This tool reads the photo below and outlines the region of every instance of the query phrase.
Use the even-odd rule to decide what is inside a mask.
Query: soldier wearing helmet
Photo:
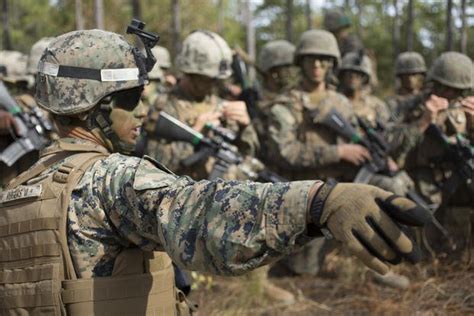
[[[315,122],[323,119],[330,109],[335,108],[350,121],[354,121],[355,117],[349,101],[340,93],[327,89],[326,77],[339,62],[340,57],[335,38],[331,33],[321,30],[311,30],[303,33],[295,51],[294,62],[301,72],[301,81],[297,87],[290,92],[293,100],[272,106],[269,119],[270,127],[269,156],[281,158],[272,160],[279,165],[279,172],[290,179],[304,179],[309,176],[307,167],[312,169],[323,177],[347,177],[347,181],[352,180],[347,168],[355,171],[354,167],[369,158],[368,152],[361,146],[350,144],[343,144],[338,141],[336,135]],[[334,165],[340,165],[340,168],[333,168]]]
[[[422,91],[426,73],[426,67],[424,59],[418,52],[405,52],[400,54],[397,58],[395,66],[395,74],[397,78],[397,83],[398,87],[395,95],[391,97],[387,98],[387,104],[396,118],[405,114],[400,112],[403,107],[400,105],[402,104],[411,98],[421,93]]]
[[[367,149],[357,144],[349,144],[321,123],[331,109],[335,109],[348,121],[357,125],[356,117],[349,101],[344,95],[327,88],[326,79],[328,75],[340,62],[340,55],[335,37],[330,32],[315,29],[303,33],[295,51],[294,62],[301,70],[301,81],[296,89],[287,94],[286,102],[275,102],[270,111],[268,129],[268,154],[278,173],[292,180],[299,180],[308,179],[314,172],[324,179],[333,178],[345,181],[352,181],[358,170],[363,163],[371,158]],[[286,265],[293,273],[317,275],[320,263],[318,258],[321,245],[321,241],[315,241],[300,252],[291,256],[285,260]],[[311,257],[309,265],[307,259]]]
[[[407,128],[408,134],[405,138],[405,146],[406,155],[402,156],[406,169],[414,179],[418,190],[434,204],[442,206],[437,214],[452,235],[457,250],[464,250],[469,243],[469,233],[473,221],[469,217],[473,210],[473,184],[447,182],[453,171],[460,168],[460,164],[446,158],[446,146],[436,141],[436,137],[432,133],[423,134],[430,124],[434,124],[455,142],[455,137],[464,137],[471,145],[474,140],[474,98],[472,91],[474,84],[474,70],[472,60],[466,55],[456,52],[445,52],[435,60],[427,75],[427,88],[425,93],[417,98],[413,98],[410,103],[405,104],[408,110],[403,122],[413,128]],[[435,242],[446,246],[446,241],[438,240]],[[401,141],[401,137],[396,138]]]
[[[274,104],[283,102],[284,103],[290,102],[293,95],[292,89],[297,79],[293,62],[294,58],[295,46],[287,41],[283,40],[275,40],[265,44],[259,54],[257,64],[261,78],[261,84],[260,99],[257,106],[258,112],[254,122],[260,141],[261,146],[260,155],[265,161],[272,161],[267,157],[263,156],[269,152],[264,148],[267,142],[268,130],[268,118],[271,109]]]
[[[390,116],[390,112],[387,105],[381,100],[372,94],[367,87],[371,79],[372,73],[371,59],[361,51],[357,53],[353,52],[346,55],[342,60],[341,64],[338,69],[338,75],[340,84],[339,91],[347,97],[351,101],[355,114],[360,118],[365,120],[375,127],[378,123],[385,125],[389,120]]]
[[[258,146],[258,140],[255,131],[250,123],[250,119],[244,101],[226,101],[219,98],[215,93],[219,81],[228,78],[231,74],[232,53],[225,40],[217,34],[206,30],[200,30],[192,33],[184,40],[181,51],[176,58],[176,67],[182,74],[181,79],[169,94],[160,96],[155,103],[149,117],[149,123],[147,123],[147,133],[149,137],[147,148],[148,154],[159,159],[164,162],[175,172],[179,174],[188,174],[198,179],[204,179],[208,177],[213,165],[210,160],[188,167],[183,167],[182,162],[194,152],[192,145],[181,142],[167,142],[163,140],[153,140],[154,124],[158,111],[162,110],[191,126],[197,131],[207,133],[206,125],[221,126],[229,129],[237,135],[236,144],[243,154],[254,155]]]
[[[404,225],[424,225],[429,215],[410,201],[371,186],[304,181],[273,184],[217,180],[197,182],[188,177],[177,177],[161,164],[148,157],[140,158],[125,155],[134,145],[146,113],[139,99],[153,63],[150,55],[146,58],[120,35],[100,30],[81,30],[57,36],[40,59],[36,96],[39,105],[53,114],[62,138],[44,151],[38,163],[13,181],[0,196],[0,224],[8,229],[2,232],[0,273],[3,285],[0,289],[3,304],[0,308],[2,314],[39,313],[78,315],[127,314],[144,314],[165,315],[176,314],[176,294],[170,257],[182,268],[224,275],[239,275],[271,262],[320,235],[323,227],[368,265],[382,273],[388,272],[388,262],[398,262],[403,258],[415,263],[420,259],[417,247],[398,226],[400,217],[404,218]],[[367,225],[368,216],[379,229],[375,233],[379,238],[385,238],[388,243],[373,243],[374,233]],[[347,238],[356,228],[359,239]],[[218,72],[224,74],[226,70],[223,63]],[[194,55],[204,64],[203,55]]]

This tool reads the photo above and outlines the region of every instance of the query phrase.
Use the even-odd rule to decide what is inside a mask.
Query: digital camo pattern
[[[84,30],[70,32],[57,37],[48,47],[47,51],[41,56],[40,63],[47,62],[56,65],[70,66],[97,69],[138,68],[132,46],[120,35],[110,32],[99,30]],[[113,92],[137,87],[144,84],[146,77],[140,77],[135,80],[102,82],[98,80],[82,79],[63,77],[59,77],[38,73],[36,96],[39,105],[51,112],[61,115],[70,115],[84,112],[92,108],[103,98]]]
[[[189,175],[196,179],[206,179],[211,171],[213,162],[212,159],[187,167],[182,166],[183,161],[195,152],[192,145],[184,142],[171,142],[157,139],[150,133],[147,148],[147,154],[166,165],[174,172],[180,175]],[[217,97],[213,95],[207,98],[202,102],[198,102],[192,101],[178,86],[171,91],[167,98],[161,97],[156,102],[152,111],[158,111],[162,110],[190,126],[194,125],[198,116],[204,113],[221,111],[220,107],[222,101]],[[235,132],[238,136],[236,144],[241,154],[254,156],[258,147],[258,139],[254,128],[250,125],[241,130],[236,121],[226,120],[222,120],[220,125]],[[154,117],[152,112],[149,117]]]
[[[205,30],[198,30],[188,35],[183,42],[182,49],[176,58],[176,67],[182,72],[188,74],[200,74],[211,78],[224,79],[228,78],[232,73],[231,67],[232,57],[232,52],[226,41],[220,36],[213,32]]]
[[[146,158],[142,159],[113,153],[107,158],[100,160],[87,170],[73,192],[68,215],[68,243],[76,270],[80,278],[110,276],[117,256],[124,248],[137,246],[146,251],[166,251],[173,261],[182,268],[224,275],[238,275],[275,260],[293,249],[297,245],[302,245],[311,239],[305,236],[308,192],[315,182],[311,181],[271,184],[217,180],[196,182],[187,177],[179,177],[168,173],[156,163]],[[44,173],[53,172],[64,160]],[[88,143],[75,139],[73,143]]]
[[[269,155],[277,165],[278,173],[292,180],[310,179],[316,175],[324,179],[331,177],[340,178],[345,174],[347,182],[352,180],[350,170],[354,176],[355,168],[341,162],[337,153],[337,144],[343,141],[335,133],[320,123],[334,106],[348,121],[356,123],[354,114],[350,104],[346,97],[334,91],[327,91],[322,95],[311,95],[295,90],[291,92],[293,103],[277,103],[272,106],[269,119]]]
[[[372,124],[372,126],[376,126],[377,122],[385,125],[389,122],[391,114],[387,105],[385,102],[375,96],[368,93],[364,93],[359,100],[352,102],[354,112],[358,117],[363,119]]]

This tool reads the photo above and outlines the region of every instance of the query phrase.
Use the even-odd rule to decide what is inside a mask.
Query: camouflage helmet
[[[28,57],[24,54],[20,52],[16,51],[0,51],[0,66],[4,67],[5,74],[1,75],[1,80],[14,83],[24,81],[29,82],[32,77],[27,75],[26,70]]]
[[[340,53],[336,39],[333,34],[324,30],[314,29],[306,31],[302,34],[298,45],[295,52],[295,64],[298,65],[300,64],[302,56],[307,55],[321,55],[325,56],[334,57],[335,67],[339,61],[340,57]]]
[[[283,66],[292,65],[294,58],[295,46],[289,42],[285,40],[274,40],[276,41],[271,41],[265,44],[262,49],[259,56],[258,63],[259,68],[264,72],[268,71],[272,68],[278,66]]]
[[[444,85],[452,88],[464,90],[474,88],[474,68],[472,60],[467,56],[458,52],[445,52],[435,60],[429,72],[428,77],[428,81],[436,81]]]
[[[179,70],[187,74],[197,74],[206,76],[211,78],[224,79],[230,77],[231,73],[232,52],[225,40],[217,34],[206,30],[199,30],[193,32],[187,36],[183,43],[182,49],[176,59],[176,65]]]
[[[362,53],[348,52],[342,59],[341,64],[338,68],[339,73],[348,70],[359,72],[364,74],[370,79],[372,75],[372,64],[370,58],[366,55]]]
[[[162,46],[154,46],[156,47],[152,48],[152,52],[155,57],[157,61],[156,64],[160,66],[158,67],[165,68],[170,68],[172,65],[169,50]]]
[[[38,41],[31,47],[30,54],[28,58],[27,69],[28,74],[33,75],[35,75],[37,72],[38,63],[43,53],[48,46],[54,39],[53,37],[44,37]]]
[[[404,52],[398,55],[395,66],[395,71],[397,76],[400,75],[409,74],[426,73],[426,66],[425,61],[421,54],[414,52]]]
[[[349,17],[342,12],[341,10],[337,9],[332,9],[334,10],[329,10],[325,13],[323,22],[324,28],[325,29],[331,32],[335,32],[341,29],[346,28],[351,26],[351,22]]]
[[[144,85],[148,79],[143,55],[120,35],[102,30],[81,30],[64,34],[56,38],[49,46],[39,61],[36,92],[36,100],[41,107],[55,114],[68,116],[85,112],[91,109],[105,97],[116,91],[125,90]]]

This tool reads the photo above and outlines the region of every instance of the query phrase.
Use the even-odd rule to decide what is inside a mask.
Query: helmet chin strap
[[[110,116],[111,108],[109,104],[100,104],[97,110],[92,112],[87,121],[89,126],[91,130],[99,130],[103,136],[106,144],[112,148],[108,148],[113,152],[117,152],[125,154],[131,154],[135,149],[135,145],[124,143],[112,129],[112,122]]]

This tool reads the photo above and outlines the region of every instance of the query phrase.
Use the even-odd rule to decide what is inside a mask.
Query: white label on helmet
[[[40,62],[38,66],[38,72],[44,73],[44,74],[52,76],[57,76],[59,69],[59,65],[50,63],[48,62]]]
[[[101,72],[101,81],[125,81],[138,80],[139,70],[138,68],[124,68],[120,69],[102,69]]]

